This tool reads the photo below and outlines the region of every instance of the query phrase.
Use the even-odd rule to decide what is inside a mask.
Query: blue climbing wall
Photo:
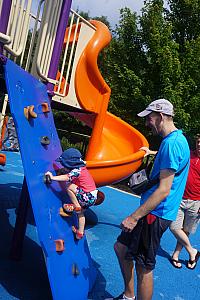
[[[64,219],[59,215],[59,209],[66,197],[66,193],[62,184],[54,182],[50,185],[43,184],[43,174],[48,170],[53,170],[55,166],[54,160],[60,155],[62,151],[56,130],[45,85],[26,72],[10,60],[7,60],[4,66],[6,84],[8,92],[10,107],[15,124],[19,142],[21,155],[26,179],[39,238],[44,254],[50,283],[54,300],[62,300],[71,299],[82,300],[87,299],[87,295],[95,280],[96,276],[96,271],[92,263],[86,239],[76,241],[71,230],[71,226],[77,221],[75,217]],[[34,104],[34,110],[38,117],[27,120],[24,115],[24,108]],[[65,250],[62,252],[56,252],[55,243],[56,239],[63,239]],[[43,146],[40,139],[46,135],[50,140],[50,144]],[[50,112],[43,112],[41,103],[46,102],[50,108]],[[74,265],[78,266],[79,275],[75,276],[72,271]]]

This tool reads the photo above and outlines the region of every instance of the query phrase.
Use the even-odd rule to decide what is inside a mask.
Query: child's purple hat
[[[60,157],[56,159],[56,161],[61,163],[64,167],[69,168],[71,169],[76,168],[82,167],[86,165],[84,161],[82,160],[82,156],[79,150],[78,150],[74,148],[69,148],[63,152]]]

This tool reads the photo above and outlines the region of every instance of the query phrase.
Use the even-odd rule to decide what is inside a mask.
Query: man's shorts
[[[143,266],[145,269],[152,270],[155,268],[156,260],[156,256],[158,249],[160,245],[160,240],[163,234],[167,229],[170,225],[171,221],[163,219],[153,215],[149,214],[139,220],[135,228],[130,232],[126,232],[122,231],[117,240],[119,242],[128,247],[128,251],[126,257],[127,260],[135,260],[137,264]]]
[[[177,216],[176,220],[171,223],[170,228],[172,231],[175,230],[179,230],[183,229],[184,231],[189,233],[193,233],[196,231],[198,224],[200,221],[200,214],[198,213],[200,208],[200,201],[198,200],[183,199],[180,205]]]

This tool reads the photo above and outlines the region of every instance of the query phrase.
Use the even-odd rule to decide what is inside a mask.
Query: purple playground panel
[[[8,22],[10,14],[10,10],[12,2],[12,0],[3,0],[2,7],[1,11],[3,12],[0,16],[0,31],[5,34],[7,29]],[[0,42],[0,54],[2,54],[3,48]]]
[[[72,0],[64,0],[63,3],[61,11],[60,19],[59,20],[57,32],[55,40],[54,47],[52,55],[51,62],[49,70],[48,77],[51,78],[55,79],[57,73],[59,61],[62,50],[63,42],[68,21],[70,11]],[[49,83],[48,85],[47,83],[47,87],[49,91],[53,91],[54,85]]]

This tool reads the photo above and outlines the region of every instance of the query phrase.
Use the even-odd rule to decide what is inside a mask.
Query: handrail
[[[1,12],[3,1],[3,0],[0,0],[0,10]]]
[[[74,57],[74,53],[76,37],[78,31],[78,27],[81,21],[83,22],[93,29],[96,30],[95,26],[78,14],[78,13],[71,9],[72,16],[71,17],[71,22],[70,22],[68,38],[66,44],[64,54],[63,61],[61,69],[60,79],[56,80],[52,78],[47,77],[48,71],[47,73],[48,68],[44,69],[43,67],[44,61],[43,59],[41,64],[41,61],[42,57],[47,59],[47,55],[44,55],[44,52],[42,51],[43,47],[42,46],[38,54],[38,58],[36,64],[37,72],[41,78],[47,82],[54,83],[52,84],[58,85],[58,91],[58,92],[54,91],[55,94],[61,96],[61,97],[65,96],[67,87],[67,83],[69,78],[70,71],[72,64],[72,58]],[[65,79],[65,83],[63,92],[61,94],[59,91],[60,90],[63,76],[66,63],[66,60],[68,53],[70,39],[71,29],[72,31],[72,26],[75,26],[74,40],[72,42],[71,46],[71,50],[69,54],[69,59],[67,63],[67,69]],[[43,36],[41,44],[42,44],[47,34],[46,29],[43,32]],[[77,25],[73,25],[74,20],[75,16],[77,17],[76,24]]]
[[[63,63],[61,69],[60,78],[58,86],[58,91],[60,90],[63,76],[65,65],[66,60],[67,56],[68,50],[70,39],[72,28],[72,27],[74,20],[74,13],[71,18],[71,20],[69,28],[69,32],[66,44],[65,49],[63,60]],[[65,82],[64,88],[63,95],[65,95],[66,91],[68,77],[66,77],[67,79]]]
[[[64,47],[65,49],[63,57],[61,69],[60,73],[60,77],[58,80],[58,86],[56,90],[54,90],[54,94],[61,97],[62,98],[66,97],[67,92],[66,94],[67,87],[71,81],[70,81],[73,71],[72,71],[74,67],[74,62],[77,56],[77,46],[75,45],[78,45],[80,40],[81,40],[80,33],[82,29],[81,29],[83,24],[90,28],[94,31],[96,31],[96,27],[89,21],[86,20],[81,16],[77,13],[75,11],[71,10],[72,14],[71,21],[69,26],[66,30],[64,42]],[[82,46],[80,47],[85,47],[85,46],[86,45],[81,42]],[[74,18],[76,15],[77,19],[74,23]],[[63,86],[63,77],[64,79],[64,89]],[[67,57],[69,57],[67,63],[66,61]],[[84,50],[84,48],[81,51],[79,47],[79,52]],[[68,47],[71,46],[71,48]]]
[[[43,3],[46,0],[40,0],[38,7],[36,16],[31,13],[30,15],[34,20],[35,18],[35,22],[33,31],[31,39],[31,41],[28,54],[26,63],[25,70],[28,70],[30,66],[31,57],[33,53],[34,42],[35,40],[37,30],[38,22],[41,22],[40,17],[41,7]]]
[[[69,11],[72,11],[70,12],[80,18],[80,20],[86,24],[93,29],[96,30],[96,27],[88,21],[85,19],[79,14],[72,9]]]
[[[16,56],[16,57],[21,55],[25,46],[25,43],[27,35],[29,20],[30,12],[31,8],[32,0],[28,0],[26,9],[24,9],[25,4],[25,0],[23,0],[21,6],[20,5],[19,1],[16,2],[16,7],[12,6],[12,10],[11,15],[13,14],[13,20],[9,19],[9,26],[12,22],[11,30],[10,34],[12,41],[11,45],[5,45],[5,49],[9,51],[12,55]],[[19,15],[13,12],[19,11]]]
[[[6,34],[0,32],[0,40],[4,45],[4,55],[16,61],[16,57],[20,57],[19,63],[26,71],[30,71],[33,75],[38,76],[43,80],[59,86],[55,94],[61,97],[65,97],[68,86],[68,81],[70,76],[76,48],[75,42],[76,36],[70,46],[69,48],[70,30],[69,33],[69,38],[64,50],[63,64],[61,68],[60,80],[56,80],[55,78],[49,78],[48,74],[56,35],[59,18],[62,6],[62,1],[46,0],[39,0],[36,16],[31,12],[31,7],[33,0],[13,0],[12,2],[9,20]],[[94,30],[96,30],[95,26],[85,19],[71,8],[71,21],[70,28],[72,27],[75,19],[76,27],[75,33],[78,34],[79,24],[82,22]],[[59,92],[62,82],[62,77],[66,78],[63,91],[62,93]],[[43,16],[41,21],[40,17],[42,6],[44,4]],[[30,70],[32,58],[35,55],[35,58],[33,63],[34,67]],[[31,26],[33,26],[30,39],[28,39]],[[28,53],[25,62],[25,54],[28,49]],[[34,53],[34,49],[38,49],[36,56]],[[30,42],[29,48],[26,48],[27,43]],[[37,37],[37,47],[34,45]],[[37,34],[39,27],[39,38]]]
[[[52,1],[46,8],[45,12],[46,16],[45,20],[49,20],[44,25],[40,41],[40,45],[37,57],[36,64],[36,69],[39,76],[44,80],[48,82],[51,82],[55,84],[57,83],[57,81],[53,79],[51,79],[47,77],[49,65],[51,60],[51,56],[53,49],[59,18],[60,13],[62,5],[62,3],[61,2],[55,3],[55,1]],[[53,5],[57,5],[54,8]],[[54,11],[54,14],[52,14],[52,11]],[[52,39],[50,40],[51,35]]]
[[[7,44],[11,43],[12,39],[11,41],[11,37],[1,32],[0,33],[0,40],[3,44]]]

